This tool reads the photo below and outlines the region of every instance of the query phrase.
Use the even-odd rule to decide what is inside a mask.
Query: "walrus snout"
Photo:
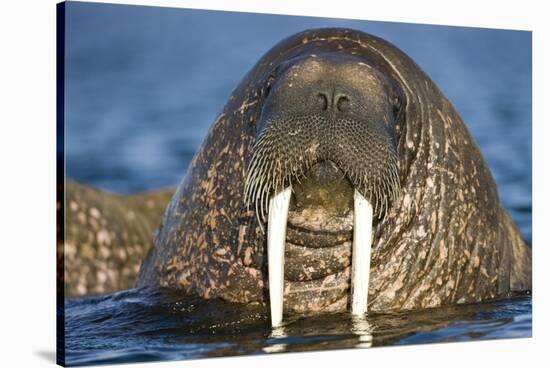
[[[327,91],[321,91],[317,93],[317,106],[321,111],[338,112],[342,113],[347,111],[350,105],[350,98],[348,95],[337,90],[331,90]]]
[[[245,185],[245,202],[255,210],[260,222],[266,222],[268,211],[268,202],[271,195],[293,185],[295,204],[308,206],[321,202],[327,210],[337,209],[340,213],[350,208],[354,189],[372,203],[376,217],[382,218],[398,195],[399,187],[396,135],[395,95],[400,95],[393,83],[366,60],[355,57],[327,54],[316,55],[312,54],[289,62],[272,74],[269,90],[266,94],[260,118],[257,125],[257,135]]]

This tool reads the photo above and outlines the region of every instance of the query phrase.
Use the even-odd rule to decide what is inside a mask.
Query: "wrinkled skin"
[[[285,96],[282,80],[289,81],[291,67],[297,67],[297,87],[303,88],[308,75],[316,81],[320,74],[312,72],[311,58],[321,58],[321,72],[355,59],[373,69],[368,75],[377,77],[374,82],[365,76],[357,78],[356,83],[365,85],[368,92],[346,91],[348,99],[367,96],[369,102],[380,101],[358,118],[371,125],[371,136],[355,135],[362,142],[382,141],[373,152],[363,152],[359,158],[375,164],[390,163],[393,154],[397,160],[399,191],[386,190],[380,196],[387,204],[377,210],[372,250],[369,295],[369,311],[407,310],[481,301],[505,296],[512,291],[531,289],[531,253],[499,200],[495,184],[478,148],[455,109],[437,87],[408,56],[386,41],[360,32],[338,29],[322,29],[303,32],[282,41],[262,57],[234,91],[223,111],[215,121],[166,210],[155,243],[142,265],[137,285],[177,289],[206,298],[218,297],[238,303],[268,303],[265,222],[255,206],[246,206],[245,185],[258,137],[272,123],[265,115],[290,112],[293,107],[307,113],[307,107],[338,107],[339,98],[330,90],[315,103],[305,103],[287,83]],[[353,170],[343,166],[360,162],[356,156],[334,152],[325,157],[316,150],[310,165],[298,166],[307,168],[301,183],[295,182],[287,233],[284,311],[304,312],[341,311],[349,307],[351,193],[355,188],[374,199],[374,193],[346,174]],[[275,96],[295,99],[295,104],[278,103]],[[382,150],[387,153],[373,162],[369,156]],[[308,141],[303,147],[289,146],[310,155]],[[338,78],[327,75],[327,80],[337,83]],[[340,110],[346,111],[348,101],[344,101]],[[377,177],[364,167],[361,172]]]

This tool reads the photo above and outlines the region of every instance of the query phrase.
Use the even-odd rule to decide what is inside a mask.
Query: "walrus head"
[[[287,309],[300,311],[321,309],[326,310],[328,301],[335,298],[329,294],[349,289],[349,271],[352,262],[352,312],[359,314],[366,312],[366,306],[373,222],[382,219],[398,195],[400,186],[397,152],[397,133],[403,102],[403,93],[398,84],[379,71],[364,58],[335,53],[302,56],[286,61],[272,72],[266,82],[265,99],[257,127],[257,133],[245,186],[245,203],[254,209],[260,223],[267,223],[268,235],[268,257],[270,298],[273,325],[281,322],[283,298]],[[284,280],[291,286],[284,291]],[[346,299],[331,301],[337,304]]]

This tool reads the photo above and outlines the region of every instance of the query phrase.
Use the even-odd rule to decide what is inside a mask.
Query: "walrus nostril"
[[[329,93],[321,92],[317,94],[317,105],[322,111],[333,110],[340,112],[344,112],[348,110],[350,103],[349,97],[343,94],[339,93]]]
[[[327,94],[323,93],[318,93],[317,98],[317,102],[322,111],[326,111],[329,107],[329,98]]]
[[[337,95],[335,99],[335,104],[336,110],[340,112],[344,112],[349,108],[350,102],[349,98],[347,96],[343,95]]]

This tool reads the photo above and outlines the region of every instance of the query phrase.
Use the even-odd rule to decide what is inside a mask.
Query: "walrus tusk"
[[[269,203],[268,222],[268,230],[267,234],[268,240],[268,265],[271,320],[273,328],[281,325],[283,318],[284,266],[284,252],[286,241],[286,230],[289,205],[291,194],[291,186],[272,196]],[[352,255],[352,304],[352,315],[363,315],[367,312],[370,265],[370,259],[372,240],[373,207],[359,192],[355,190],[354,199],[354,229]]]
[[[354,198],[354,226],[352,256],[352,273],[351,277],[352,299],[351,307],[353,315],[363,315],[367,312],[369,279],[372,238],[373,209],[371,204],[355,189]]]
[[[291,193],[291,186],[272,196],[269,202],[268,227],[267,235],[268,239],[267,249],[268,257],[269,289],[272,327],[280,326],[282,322],[283,312],[284,271],[284,253],[286,241],[286,232],[288,212]]]

